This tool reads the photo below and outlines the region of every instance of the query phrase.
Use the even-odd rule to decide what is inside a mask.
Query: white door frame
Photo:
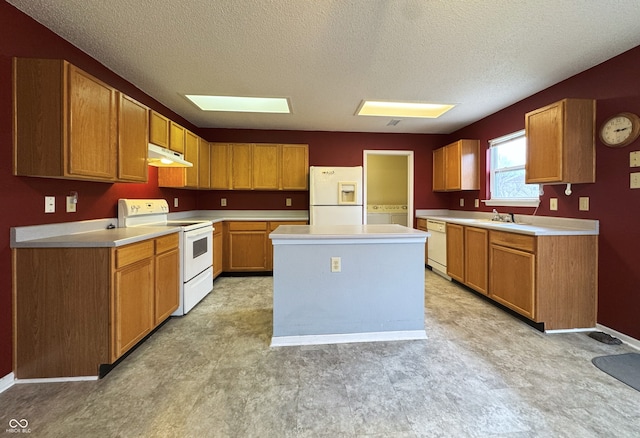
[[[369,155],[401,155],[407,157],[407,212],[407,226],[413,229],[414,219],[414,210],[413,206],[414,192],[414,152],[407,150],[363,150],[363,223],[367,224],[367,161]]]

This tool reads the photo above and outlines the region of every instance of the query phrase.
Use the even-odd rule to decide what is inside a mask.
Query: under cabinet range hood
[[[184,160],[183,154],[164,148],[158,146],[150,143],[148,149],[148,165],[159,167],[193,167],[193,163]]]

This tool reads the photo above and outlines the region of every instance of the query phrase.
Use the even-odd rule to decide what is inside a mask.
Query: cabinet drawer
[[[265,222],[240,221],[240,222],[228,222],[229,231],[267,231],[267,223]]]
[[[531,252],[535,252],[536,244],[536,237],[521,234],[495,231],[490,231],[490,243],[493,244],[505,246]]]
[[[132,244],[116,249],[115,254],[115,259],[116,269],[118,269],[141,260],[148,258],[153,257],[154,253],[154,240],[148,240],[138,243]]]
[[[178,233],[168,235],[164,236],[155,239],[155,253],[160,254],[179,247],[179,237]]]

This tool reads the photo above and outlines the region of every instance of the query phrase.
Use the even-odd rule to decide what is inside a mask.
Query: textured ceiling
[[[449,133],[494,112],[640,44],[640,3],[636,0],[184,0],[7,0],[14,5],[199,127],[377,132]],[[184,94],[204,94],[290,97],[293,115],[238,114],[201,111],[184,98]],[[353,116],[362,99],[427,101],[459,104],[437,120],[405,119],[395,126],[387,126],[389,118]]]

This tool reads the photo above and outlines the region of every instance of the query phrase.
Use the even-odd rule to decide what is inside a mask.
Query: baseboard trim
[[[99,376],[79,376],[75,377],[65,377],[43,378],[15,379],[15,384],[40,383],[57,383],[66,382],[89,381],[98,380]]]
[[[595,331],[597,329],[594,327],[590,328],[581,328],[563,329],[559,329],[545,330],[544,332],[548,334],[570,333],[591,332]]]
[[[596,324],[596,328],[601,331],[619,339],[624,343],[640,351],[640,340],[637,339],[600,324]]]
[[[280,336],[272,337],[271,347],[332,344],[389,341],[416,340],[423,340],[427,339],[426,330],[413,330],[411,331],[368,332],[364,333],[334,334],[316,335],[288,336]]]
[[[0,379],[0,393],[1,393],[8,389],[15,384],[15,380],[14,373],[12,372],[1,378]]]

